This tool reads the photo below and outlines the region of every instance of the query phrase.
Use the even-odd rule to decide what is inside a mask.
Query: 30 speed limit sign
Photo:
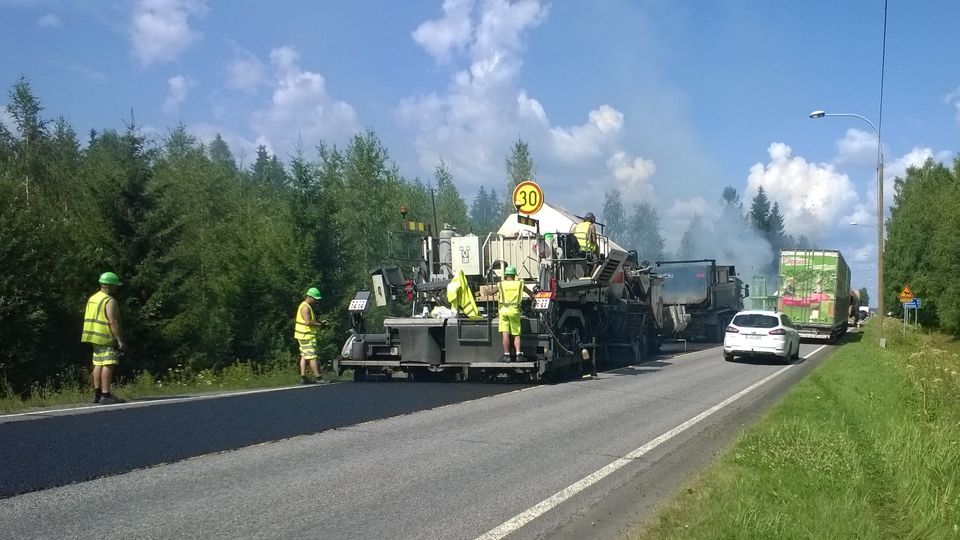
[[[513,192],[513,196],[514,206],[517,207],[519,213],[530,215],[534,214],[540,210],[544,202],[543,191],[535,182],[528,180],[520,183],[516,186]]]

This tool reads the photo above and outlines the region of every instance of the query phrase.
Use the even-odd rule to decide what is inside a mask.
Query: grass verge
[[[141,398],[279,387],[292,385],[299,382],[298,363],[294,361],[284,362],[274,362],[260,365],[248,362],[238,362],[217,370],[210,369],[195,371],[185,367],[174,368],[159,376],[143,371],[131,378],[120,378],[114,385],[113,393],[128,400]],[[0,380],[0,412],[13,412],[46,407],[88,404],[93,396],[88,372],[78,372],[64,373],[57,381],[46,384],[37,384],[31,390],[30,397],[24,399],[18,396]],[[340,378],[332,372],[323,372],[324,377],[329,381],[352,379],[352,371],[347,371]]]
[[[630,531],[630,539],[812,538],[960,538],[960,342],[941,335],[904,334],[892,323],[886,350],[878,348],[876,329],[869,326],[862,341],[844,345],[788,394],[761,422],[741,434],[730,450],[698,478],[690,482],[653,520]]]

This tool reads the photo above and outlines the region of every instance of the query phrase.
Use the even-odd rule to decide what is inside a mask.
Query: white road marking
[[[0,415],[0,421],[11,418],[27,416],[42,416],[55,413],[70,412],[85,413],[99,411],[111,408],[134,408],[163,405],[182,402],[248,395],[254,394],[311,388],[314,385],[300,385],[296,386],[281,387],[232,392],[216,393],[178,397],[164,398],[160,396],[154,397],[148,401],[133,401],[121,404],[79,406],[57,409],[45,409],[21,413]]]
[[[540,516],[621,468],[637,459],[686,430],[791,368],[796,364],[791,364],[781,369],[677,426],[613,462],[583,478],[480,536],[475,540],[500,540]],[[807,359],[827,346],[820,346],[803,358]]]

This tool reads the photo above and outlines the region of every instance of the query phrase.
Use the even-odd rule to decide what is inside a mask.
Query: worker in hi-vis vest
[[[99,279],[100,289],[88,299],[85,309],[84,320],[81,342],[92,344],[93,349],[92,360],[92,379],[94,390],[93,403],[108,404],[123,403],[123,400],[112,395],[111,386],[113,372],[119,361],[119,352],[126,348],[123,336],[118,304],[113,296],[121,283],[119,277],[114,272],[104,272]]]
[[[588,212],[584,217],[582,222],[574,225],[572,232],[577,240],[581,251],[599,257],[599,247],[597,239],[597,235],[595,221],[595,217],[592,212]]]
[[[306,291],[304,299],[297,308],[294,336],[299,345],[300,355],[300,364],[301,384],[313,384],[322,382],[322,376],[318,370],[317,359],[317,334],[320,328],[328,325],[326,320],[317,320],[314,313],[313,305],[322,298],[319,289],[312,287]],[[310,367],[315,378],[313,381],[308,380],[306,374],[307,362]]]
[[[517,270],[513,265],[505,267],[503,280],[498,284],[498,305],[499,323],[498,330],[502,333],[503,361],[511,361],[510,345],[512,336],[517,361],[521,361],[522,355],[520,347],[521,343],[521,325],[520,308],[523,294],[525,293],[532,298],[532,294],[524,285],[523,281],[517,279]]]

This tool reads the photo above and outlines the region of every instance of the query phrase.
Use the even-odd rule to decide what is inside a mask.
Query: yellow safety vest
[[[501,308],[519,308],[521,303],[524,286],[523,281],[517,279],[513,280],[504,280],[499,283],[499,294],[498,301]]]
[[[577,239],[581,249],[586,252],[595,252],[597,248],[596,244],[592,240],[590,232],[591,227],[593,224],[587,220],[576,225],[574,229],[574,237]]]
[[[85,309],[84,322],[81,342],[89,343],[99,346],[108,346],[114,344],[114,337],[112,333],[106,313],[106,304],[114,298],[102,291],[98,291],[89,298]]]
[[[296,321],[294,335],[295,339],[300,340],[310,340],[315,338],[317,334],[317,328],[307,324],[307,321],[303,319],[302,312],[302,307],[306,305],[310,311],[311,321],[316,321],[315,315],[311,305],[304,300],[297,309],[296,316]]]

